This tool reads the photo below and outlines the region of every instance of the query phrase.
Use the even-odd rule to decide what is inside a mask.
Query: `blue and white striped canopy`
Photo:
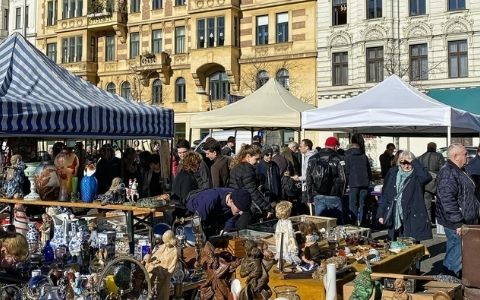
[[[173,110],[146,105],[131,101],[105,91],[72,74],[65,69],[57,65],[17,33],[13,33],[0,46],[0,135],[19,136],[115,138],[173,138],[174,122]]]

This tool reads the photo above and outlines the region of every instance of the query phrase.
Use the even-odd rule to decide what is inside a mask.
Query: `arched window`
[[[269,76],[267,72],[268,71],[262,70],[258,72],[257,77],[257,89],[261,87],[269,80]]]
[[[116,87],[114,83],[112,82],[111,82],[107,84],[106,88],[107,92],[109,92],[113,94],[116,94]]]
[[[276,79],[285,89],[289,90],[289,75],[288,70],[287,70],[283,68],[277,72]]]
[[[160,79],[157,79],[153,81],[152,88],[152,104],[160,104],[163,102],[162,99],[162,84]]]
[[[185,102],[186,96],[186,92],[185,79],[182,77],[180,77],[176,80],[175,85],[175,101],[178,102]]]
[[[132,100],[131,89],[130,83],[127,81],[126,81],[122,84],[121,89],[121,96],[126,99],[128,100]]]
[[[229,92],[229,85],[228,78],[225,72],[221,72],[217,72],[212,74],[209,78],[209,82],[210,98],[213,100],[226,99]]]

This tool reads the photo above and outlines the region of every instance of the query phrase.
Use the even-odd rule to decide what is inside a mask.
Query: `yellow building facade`
[[[200,130],[190,131],[190,117],[196,113],[224,106],[237,97],[250,94],[269,78],[275,77],[302,100],[314,104],[316,97],[316,54],[315,27],[316,1],[192,0],[148,0],[39,0],[37,47],[57,63],[101,88],[146,104],[159,105],[175,109],[176,137],[199,138]]]

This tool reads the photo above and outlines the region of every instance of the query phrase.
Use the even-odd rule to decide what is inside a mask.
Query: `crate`
[[[295,216],[288,218],[293,221],[291,222],[296,224],[303,223],[314,223],[317,227],[319,229],[325,228],[327,230],[336,226],[337,224],[337,220],[336,218],[326,217],[317,216],[303,215],[298,215],[300,216]]]

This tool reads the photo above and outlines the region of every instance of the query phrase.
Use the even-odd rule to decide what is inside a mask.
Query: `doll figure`
[[[276,227],[275,234],[276,252],[275,259],[279,261],[279,265],[280,267],[282,258],[287,264],[300,264],[301,262],[298,256],[298,248],[291,220],[288,219],[291,213],[292,207],[292,203],[288,201],[282,201],[277,204],[275,209],[278,220]],[[279,257],[281,252],[283,257]]]
[[[178,252],[176,246],[176,242],[174,234],[172,230],[167,230],[162,237],[163,243],[151,256],[147,254],[144,258],[145,263],[145,267],[149,274],[151,282],[156,288],[157,300],[169,299],[170,285],[171,279],[174,272],[178,257]]]
[[[42,224],[39,229],[41,233],[41,240],[42,248],[43,248],[47,241],[51,239],[51,235],[52,223],[53,221],[51,217],[47,213],[43,213],[42,216]]]
[[[72,192],[72,177],[76,176],[78,171],[79,163],[79,159],[72,150],[68,149],[63,149],[55,158],[54,163],[57,169],[57,174],[59,178],[60,185],[59,200],[62,201],[67,201]]]
[[[11,166],[7,168],[6,173],[6,177],[4,181],[4,187],[5,196],[10,199],[12,198],[19,199],[23,198],[23,193],[22,188],[24,181],[25,176],[24,172],[25,168],[25,165],[22,160],[22,156],[17,154],[11,157]]]
[[[97,226],[95,222],[94,221],[90,221],[88,224],[88,230],[90,231],[90,235],[88,241],[90,247],[96,250],[97,248],[98,250],[98,237]]]

